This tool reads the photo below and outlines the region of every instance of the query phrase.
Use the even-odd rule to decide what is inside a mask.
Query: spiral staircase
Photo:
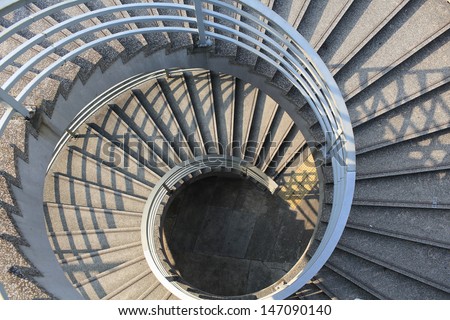
[[[449,154],[450,4],[443,0],[347,1],[324,0],[202,1],[57,1],[7,1],[1,5],[0,61],[2,150],[0,251],[16,253],[1,262],[5,272],[0,279],[11,298],[108,299],[450,299],[450,245]],[[352,147],[356,155],[356,177],[354,171]]]

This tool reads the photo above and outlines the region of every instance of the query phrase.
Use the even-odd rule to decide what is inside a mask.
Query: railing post
[[[11,119],[15,112],[21,113],[24,117],[30,117],[30,112],[20,103],[12,97],[4,90],[0,88],[0,105],[4,107],[6,112],[1,116],[0,121],[0,136],[2,135],[10,119]]]
[[[207,37],[205,31],[205,27],[203,18],[203,14],[202,1],[200,0],[194,0],[195,9],[195,13],[197,21],[197,26],[199,37],[199,41],[197,45],[199,47],[208,47],[212,45],[212,41]]]

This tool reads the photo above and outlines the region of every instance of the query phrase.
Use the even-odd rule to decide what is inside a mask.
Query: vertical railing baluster
[[[22,104],[12,97],[4,90],[0,87],[0,103],[5,109],[4,113],[0,119],[0,136],[2,135],[10,119],[11,119],[15,112],[21,113],[24,117],[29,118],[30,116],[30,111],[25,108]]]
[[[206,36],[205,27],[204,23],[202,1],[200,0],[194,0],[195,9],[195,13],[197,21],[197,26],[199,37],[199,41],[197,45],[199,47],[208,47],[212,45],[212,41]]]

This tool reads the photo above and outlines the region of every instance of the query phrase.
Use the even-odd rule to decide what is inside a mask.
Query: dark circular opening
[[[162,222],[165,254],[172,268],[190,285],[207,293],[224,296],[233,296],[253,293],[272,285],[282,278],[294,265],[305,251],[312,234],[312,229],[305,229],[305,221],[301,211],[293,209],[277,195],[273,195],[255,183],[238,175],[226,176],[221,175],[208,177],[184,184],[171,198]]]

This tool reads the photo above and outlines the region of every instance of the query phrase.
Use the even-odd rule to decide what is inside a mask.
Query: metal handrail
[[[89,49],[112,40],[135,35],[150,33],[185,33],[197,35],[199,39],[198,46],[210,46],[214,39],[229,42],[250,52],[272,65],[296,87],[303,95],[312,109],[325,135],[328,147],[335,146],[332,159],[334,184],[333,203],[331,217],[322,241],[309,263],[291,282],[268,297],[277,299],[286,297],[305,283],[316,273],[329,257],[334,249],[341,235],[348,216],[353,196],[355,177],[355,149],[352,128],[346,106],[338,87],[332,76],[318,55],[302,36],[282,18],[259,2],[254,0],[236,0],[233,5],[217,0],[194,0],[192,5],[173,3],[142,3],[108,7],[81,14],[60,22],[21,44],[0,60],[0,71],[13,65],[15,60],[53,35],[77,23],[110,13],[143,9],[172,9],[183,14],[177,15],[144,15],[104,22],[63,37],[58,42],[36,54],[19,68],[15,67],[11,75],[1,87],[0,98],[7,107],[7,111],[0,120],[0,135],[6,126],[14,110],[28,117],[28,109],[23,107],[23,103],[32,91],[63,64]],[[52,63],[43,70],[36,73],[36,66],[43,58],[79,38],[110,27],[150,21],[159,21],[163,26],[153,27],[141,27],[109,35],[80,45]],[[17,22],[0,33],[0,40],[4,41],[19,31],[30,26],[35,21],[40,20],[64,9],[77,6],[88,1],[69,0],[53,5]],[[153,250],[151,243],[147,241],[144,245],[145,250]],[[177,22],[180,26],[165,26],[164,22]],[[178,289],[174,289],[169,282],[168,287],[180,295],[185,294]],[[9,12],[11,8],[6,6],[0,13]],[[13,1],[15,6],[28,1]],[[220,13],[211,9],[217,7],[223,9]],[[220,24],[213,21],[217,18],[226,23]],[[36,76],[30,80],[27,76],[31,72]],[[328,148],[324,148],[324,157],[328,155]],[[237,17],[244,17],[249,23],[244,22]]]

